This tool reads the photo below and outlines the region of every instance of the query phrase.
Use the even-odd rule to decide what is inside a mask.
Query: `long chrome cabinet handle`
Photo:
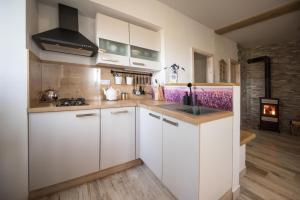
[[[144,63],[137,62],[133,62],[134,65],[146,66],[145,65]]]
[[[152,113],[149,113],[149,116],[159,119],[160,119],[160,116],[156,115]]]
[[[127,110],[122,110],[124,111],[119,111],[111,112],[111,114],[122,114],[129,113],[129,111]]]
[[[179,124],[176,122],[171,121],[165,118],[163,118],[163,121],[172,125],[178,127]]]
[[[97,116],[97,113],[88,113],[86,114],[76,114],[76,117],[79,118],[93,116]]]

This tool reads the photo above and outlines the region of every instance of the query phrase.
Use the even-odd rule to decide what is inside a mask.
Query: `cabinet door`
[[[142,108],[140,110],[140,157],[144,162],[156,176],[160,179],[162,178],[162,118],[161,114]]]
[[[29,160],[30,190],[34,190],[85,175],[99,170],[99,150],[100,128],[100,110],[84,110],[82,111],[59,112],[45,113],[33,113],[29,115]]]
[[[99,13],[96,16],[96,41],[99,48],[99,52],[97,56],[97,64],[105,64],[121,66],[129,66],[129,23],[107,16]]]
[[[201,124],[200,127],[201,140],[200,149],[200,190],[201,192],[199,198],[202,199],[220,199],[226,192],[232,188],[233,160],[233,128],[233,124],[232,117],[229,117]]]
[[[120,164],[130,161],[135,159],[135,107],[124,107],[126,108],[121,108],[101,109],[101,143],[100,170],[104,169]]]
[[[96,16],[96,40],[99,47],[99,38],[103,38],[104,39],[122,43],[127,44],[129,44],[129,25],[128,23],[115,18],[110,17],[99,13],[97,13]]]
[[[184,122],[167,116],[163,116],[163,182],[168,189],[174,194],[177,199],[182,200],[194,200],[198,199],[199,173],[199,127],[194,125],[189,124]]]
[[[129,26],[130,28],[130,45],[136,46],[144,48],[149,49],[156,51],[160,51],[160,33],[145,28],[130,24]]]

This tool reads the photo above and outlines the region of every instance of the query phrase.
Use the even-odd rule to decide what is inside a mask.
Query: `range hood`
[[[78,31],[78,10],[74,8],[61,4],[59,4],[59,27],[54,29],[33,35],[32,38],[40,48],[44,50],[64,53],[84,56],[88,56],[92,57],[97,53],[98,47],[80,33]]]

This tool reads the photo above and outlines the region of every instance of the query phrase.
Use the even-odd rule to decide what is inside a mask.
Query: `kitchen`
[[[29,116],[29,163],[30,197],[34,198],[46,193],[49,188],[61,188],[60,183],[72,180],[87,175],[96,176],[97,171],[107,170],[117,166],[121,167],[126,163],[138,163],[142,160],[178,199],[186,199],[207,198],[211,195],[215,198],[219,198],[231,190],[232,170],[232,127],[233,121],[231,112],[221,112],[209,115],[207,120],[205,116],[196,117],[187,115],[185,120],[181,120],[185,117],[176,112],[177,108],[163,107],[164,101],[152,102],[148,85],[156,81],[155,74],[160,65],[158,60],[160,48],[160,34],[156,32],[98,13],[95,18],[97,46],[101,49],[96,58],[96,65],[106,66],[100,69],[93,66],[77,65],[48,60],[44,60],[43,55],[37,57],[32,52],[29,69],[29,86],[31,90]],[[201,187],[197,188],[205,180],[197,179],[199,173],[209,174],[206,170],[213,169],[215,175],[207,178],[212,179],[223,177],[224,182],[219,182],[220,191],[206,194],[198,194],[199,190],[208,191],[211,186],[205,184]],[[46,48],[47,32],[43,32],[32,36],[35,42],[42,48]],[[168,145],[174,142],[168,140],[180,140],[186,130],[190,130],[191,134],[190,138],[185,138],[187,144]],[[222,141],[222,148],[218,148],[214,159],[210,155],[211,163],[206,161],[199,163],[211,152],[210,148],[216,149],[216,145],[221,145],[216,141]],[[72,12],[73,8],[59,4],[58,11],[60,16]],[[44,4],[39,4],[39,13],[49,13],[48,9],[55,8]],[[199,131],[204,141],[207,136],[207,150],[201,143],[195,142],[200,140]],[[131,57],[122,56],[129,47],[124,45],[130,43]],[[120,92],[127,94],[130,100],[120,100]],[[181,155],[185,151],[179,163],[171,158],[175,155]],[[39,95],[41,88],[46,93],[42,93],[42,99],[46,101],[42,104]],[[157,99],[161,99],[162,92],[153,95]],[[147,58],[144,54],[140,56],[143,51],[154,57]],[[216,130],[218,126],[223,128],[222,135]],[[180,163],[193,167],[186,170]],[[85,128],[89,126],[89,134],[84,133]],[[188,96],[197,91],[195,86]],[[47,34],[51,45],[51,32]],[[49,16],[41,16],[44,22]],[[204,123],[216,120],[216,124]],[[56,140],[60,137],[64,138],[60,143]],[[157,131],[149,132],[150,126]],[[135,79],[128,83],[129,76]],[[121,70],[125,66],[129,66],[128,70]],[[220,165],[225,167],[221,170],[217,170]],[[222,161],[218,161],[218,157],[224,157]],[[60,27],[65,21],[59,21]],[[157,84],[157,91],[162,90]],[[187,158],[186,153],[193,155]],[[178,131],[178,139],[174,138]],[[170,151],[170,155],[162,153]],[[80,163],[88,163],[85,167]],[[153,79],[146,81],[146,77]],[[53,166],[46,170],[47,166]],[[213,131],[216,135],[209,133]],[[153,138],[149,136],[154,133]],[[210,128],[205,126],[214,126]],[[61,153],[66,151],[65,155]]]
[[[27,197],[15,195],[10,187],[13,182],[4,187],[3,199],[63,199],[67,192],[71,199],[78,199],[78,193],[82,198],[109,199],[238,199],[240,191],[240,175],[245,171],[245,145],[241,146],[240,135],[241,79],[237,43],[223,36],[167,5],[155,0],[142,3],[100,0],[83,1],[59,0],[27,0],[25,4],[26,8],[22,16],[26,16],[22,26],[26,31],[21,31],[23,38],[18,37],[26,48],[23,59],[15,59],[26,65],[25,77],[19,73],[14,72],[15,78],[27,84],[21,84],[26,98],[17,99],[27,112],[14,119],[22,121],[17,129],[23,130],[22,145],[18,145],[18,151],[22,152],[24,162],[18,166],[29,173],[15,174],[14,178],[19,180],[19,191]],[[13,112],[10,118],[19,112]],[[126,179],[123,185],[117,185]]]

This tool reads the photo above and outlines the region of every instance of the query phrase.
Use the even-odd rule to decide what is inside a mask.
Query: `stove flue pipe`
[[[271,58],[267,56],[260,56],[262,57],[251,58],[253,59],[248,59],[247,62],[249,64],[260,62],[264,62],[265,66],[265,97],[267,98],[271,98]]]

